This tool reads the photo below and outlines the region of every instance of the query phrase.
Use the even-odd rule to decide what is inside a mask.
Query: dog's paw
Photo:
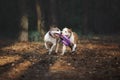
[[[58,51],[55,51],[55,53],[58,53]]]
[[[52,52],[50,51],[48,53],[50,56]]]
[[[65,54],[63,53],[59,54],[62,56]]]
[[[49,48],[45,48],[48,50],[49,50]]]
[[[70,52],[73,54],[74,54],[77,52],[75,51]]]

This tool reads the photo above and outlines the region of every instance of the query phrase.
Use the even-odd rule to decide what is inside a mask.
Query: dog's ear
[[[70,27],[69,28],[72,32],[72,28]]]
[[[48,30],[51,30],[55,27],[52,25],[48,28],[51,28]]]
[[[57,25],[51,25],[50,28],[57,28]]]
[[[68,32],[71,33],[72,31],[71,27],[69,30],[68,28]]]
[[[51,26],[50,25],[50,29],[55,27]]]

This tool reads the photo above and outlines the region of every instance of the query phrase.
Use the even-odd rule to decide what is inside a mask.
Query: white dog
[[[70,41],[71,45],[69,46],[72,50],[72,52],[75,52],[77,46],[78,40],[78,35],[74,32],[72,32],[72,30],[68,28],[64,27],[66,28],[63,28],[62,33],[62,35],[67,36]],[[62,54],[63,56],[66,50],[66,45],[63,44]]]
[[[59,34],[61,34],[61,32],[59,28],[55,27],[51,27],[49,31],[45,34],[44,39],[45,44],[44,42],[44,44],[47,50],[48,49],[49,50],[49,54],[51,54],[51,52],[52,52],[54,47],[56,46],[56,50],[55,51],[57,54],[58,50],[59,44],[57,44],[59,39]],[[49,49],[47,42],[53,43],[52,44],[52,45]]]

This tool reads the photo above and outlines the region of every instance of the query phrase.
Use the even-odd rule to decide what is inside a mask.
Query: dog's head
[[[72,32],[72,30],[68,28],[64,27],[66,28],[63,28],[62,33],[62,35],[64,35],[68,37],[70,37]]]
[[[50,33],[50,35],[55,38],[59,38],[60,36],[59,35],[61,34],[61,30],[57,27],[50,27],[50,31],[49,29]]]

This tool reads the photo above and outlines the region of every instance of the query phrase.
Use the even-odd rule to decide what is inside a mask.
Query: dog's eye
[[[59,31],[58,29],[57,31]]]

